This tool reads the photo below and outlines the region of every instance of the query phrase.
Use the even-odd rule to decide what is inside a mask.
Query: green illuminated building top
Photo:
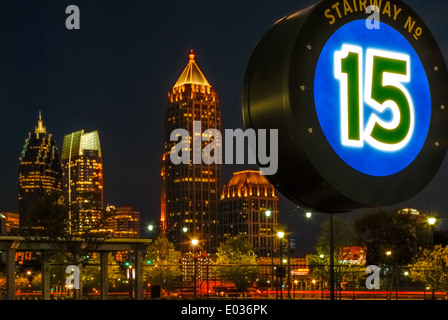
[[[64,139],[62,151],[62,160],[66,160],[72,157],[83,155],[84,150],[90,150],[97,151],[98,157],[102,157],[98,131],[94,131],[89,133],[84,133],[84,130],[80,130],[64,136]]]

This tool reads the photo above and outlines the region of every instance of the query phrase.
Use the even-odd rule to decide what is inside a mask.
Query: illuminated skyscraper
[[[193,164],[193,152],[190,150],[190,163],[174,165],[170,160],[170,152],[172,148],[179,141],[170,141],[171,132],[176,129],[184,128],[193,136],[193,121],[200,121],[202,131],[210,128],[221,130],[221,114],[218,96],[201,71],[195,61],[195,55],[191,52],[188,63],[186,67],[172,89],[168,94],[168,101],[165,111],[165,133],[164,158],[162,172],[162,185],[161,198],[162,202],[161,225],[165,228],[168,239],[175,244],[176,250],[187,251],[191,248],[191,238],[199,239],[197,250],[215,251],[217,244],[217,212],[218,190],[220,185],[221,169],[220,164],[207,165],[202,162],[198,164]],[[202,150],[210,142],[202,142]]]
[[[141,213],[137,210],[131,206],[122,206],[120,207],[108,206],[113,213],[108,219],[108,230],[110,230],[113,238],[140,238],[140,234],[141,230],[140,225],[140,219]]]
[[[19,173],[19,193],[18,197],[19,207],[19,212],[22,222],[30,207],[44,195],[51,192],[62,192],[62,173],[58,150],[55,141],[50,133],[46,132],[46,128],[44,127],[40,111],[39,114],[38,124],[34,132],[30,132],[28,137],[25,141],[20,158]]]
[[[162,158],[161,180],[160,189],[161,187],[160,198],[161,214],[160,221],[160,225],[161,235],[165,237],[166,235],[166,185],[165,164],[166,159],[166,155],[164,154]]]
[[[219,218],[220,222],[220,240],[223,241],[228,237],[240,235],[246,236],[254,248],[255,253],[261,257],[267,257],[277,250],[279,243],[276,235],[279,227],[278,216],[278,205],[279,199],[275,192],[274,186],[262,175],[257,171],[246,170],[248,171],[235,172],[227,185],[223,186],[221,197]]]
[[[102,155],[98,131],[94,131],[86,134],[83,129],[69,134],[64,137],[62,152],[63,186],[64,196],[66,203],[79,210],[79,220],[80,224],[85,226],[98,218],[99,211],[103,208],[103,170]]]
[[[13,235],[19,231],[20,222],[18,213],[6,211],[2,211],[4,212],[0,212],[0,235]]]

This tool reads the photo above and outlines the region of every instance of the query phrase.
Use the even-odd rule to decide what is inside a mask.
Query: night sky
[[[46,129],[53,134],[61,152],[63,135],[81,129],[99,131],[104,159],[105,203],[117,205],[132,205],[142,211],[144,222],[159,220],[159,184],[160,164],[163,142],[163,115],[167,95],[188,62],[188,54],[193,48],[199,67],[220,96],[224,128],[243,128],[241,117],[241,92],[246,65],[258,40],[273,23],[284,16],[312,4],[315,0],[218,0],[116,1],[79,1],[39,1],[1,0],[0,5],[0,108],[2,152],[0,159],[0,210],[17,210],[18,174],[18,159],[28,132],[34,130],[40,109]],[[445,183],[448,177],[448,159],[432,183],[416,197],[400,206],[419,209],[425,212],[436,212],[440,218],[448,217],[448,193]],[[425,20],[445,54],[448,58],[448,39],[446,14],[448,6],[447,0],[407,0],[408,4]],[[297,238],[300,255],[310,251],[325,215],[316,214],[306,222],[300,209],[292,217],[293,237]],[[66,15],[65,10],[68,5],[77,5],[81,13],[81,30],[67,30],[65,26]],[[281,202],[282,222],[285,222],[286,212],[296,206],[282,197]],[[235,166],[224,165],[223,182],[227,182]],[[441,219],[440,227],[446,228],[448,224]],[[358,213],[346,214],[355,217]]]

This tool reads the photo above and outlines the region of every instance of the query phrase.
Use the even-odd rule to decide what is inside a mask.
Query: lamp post
[[[193,239],[192,238],[191,243],[193,247],[193,251],[194,267],[194,297],[196,300],[197,294],[196,285],[197,269],[196,249],[197,243],[198,245],[198,241],[197,239]]]
[[[334,231],[333,218],[333,214],[330,214],[330,271],[330,300],[334,300],[334,288],[335,284],[334,277]]]
[[[405,286],[407,289],[408,282],[407,277],[408,279],[409,273],[410,272],[406,271],[403,273],[405,277]]]
[[[288,270],[287,279],[287,298],[290,299],[291,297],[290,291],[291,285],[291,262],[290,264],[291,256],[291,250],[290,243],[291,245],[290,236],[291,232],[290,231],[290,218],[291,214],[300,209],[300,206],[296,206],[294,210],[290,211],[288,211],[287,224],[287,272]],[[313,216],[311,211],[307,211],[305,212],[305,216],[308,220],[309,219]]]
[[[291,282],[290,274],[291,276],[290,252],[291,254],[290,241],[290,217],[291,213],[292,212],[288,211],[287,230],[287,263],[288,267],[287,268],[288,273],[287,276],[287,299],[291,299],[290,290]],[[298,209],[299,208],[298,205],[294,211]]]
[[[298,283],[298,280],[294,280],[293,296],[294,300],[295,299],[296,293],[296,287]]]
[[[290,217],[292,213],[293,213],[300,208],[300,206],[296,206],[296,208],[291,212],[292,211],[288,211],[287,224],[287,263],[288,269],[287,267],[288,272],[287,279],[287,298],[290,299],[291,297],[290,292],[291,280],[290,275],[291,271],[290,256],[291,252],[290,243]]]
[[[392,267],[392,271],[388,277],[389,285],[388,283],[387,296],[387,300],[392,300],[392,295],[393,287],[395,279],[394,278],[395,269],[396,268]],[[389,265],[390,268],[392,265],[391,259],[392,253],[392,251],[390,250],[388,250],[384,252],[387,257],[387,262]],[[389,271],[388,272],[389,274]]]
[[[281,279],[280,288],[280,299],[284,298],[283,297],[282,287],[283,283],[283,279],[282,275],[283,269],[282,255],[283,251],[282,241],[285,234],[283,231],[279,231],[277,234],[277,235],[279,239],[279,259],[280,267],[278,273],[279,271],[280,281]],[[278,284],[278,279],[277,282]]]
[[[147,226],[147,230],[149,233],[149,237],[152,241],[153,239],[155,230],[155,226],[152,224],[148,224]]]
[[[322,264],[321,275],[321,299],[324,300],[324,271],[323,262],[320,262],[321,266]],[[324,254],[320,254],[319,256],[322,261],[325,257],[325,255]]]
[[[430,237],[431,237],[430,242],[430,244],[431,250],[434,246],[434,226],[437,220],[435,217],[428,217],[427,221],[430,227],[431,232]],[[435,290],[436,289],[432,288],[432,300],[436,299],[435,298]]]
[[[270,247],[271,265],[271,277],[272,283],[274,280],[274,268],[273,251],[273,245],[274,239],[272,235],[272,226],[271,229],[271,233],[269,238],[270,240]],[[272,213],[269,209],[265,211],[265,216],[267,219],[271,217]]]
[[[435,217],[428,217],[427,219],[427,223],[429,224],[431,232],[430,233],[430,243],[431,249],[434,245],[434,226],[437,220]]]

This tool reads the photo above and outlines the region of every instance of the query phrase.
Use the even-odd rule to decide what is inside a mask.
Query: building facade
[[[191,239],[198,239],[198,249],[213,253],[217,246],[217,220],[218,200],[221,172],[221,164],[215,164],[207,165],[202,162],[193,164],[194,152],[200,152],[209,143],[214,140],[199,142],[201,150],[186,149],[190,154],[190,162],[174,165],[170,160],[170,150],[180,141],[171,141],[170,137],[172,132],[177,129],[186,129],[190,135],[190,142],[192,139],[194,122],[201,124],[202,132],[207,129],[216,129],[221,130],[221,112],[217,93],[204,76],[195,61],[195,55],[191,53],[186,67],[172,89],[168,94],[168,100],[165,111],[165,138],[162,171],[161,210],[161,225],[168,239],[175,244],[176,250],[185,252],[189,250]]]
[[[77,220],[77,225],[69,224],[73,232],[82,232],[83,229],[90,228],[101,219],[101,213],[103,206],[103,169],[102,154],[98,131],[85,133],[83,129],[75,132],[65,135],[63,143],[62,154],[63,181],[63,189],[65,202],[70,206],[70,222]]]
[[[125,206],[115,207],[109,206],[108,209],[111,209],[112,214],[108,219],[108,231],[110,231],[113,238],[140,238],[141,231],[141,227],[140,223],[141,219],[141,212],[130,206]]]
[[[220,241],[225,241],[226,238],[239,235],[246,236],[254,248],[255,253],[260,257],[273,257],[279,249],[279,241],[277,235],[279,224],[278,218],[279,214],[278,205],[279,199],[275,192],[274,186],[267,180],[265,176],[260,175],[258,171],[248,170],[234,173],[227,185],[224,185],[221,194],[219,220],[220,224],[219,231]]]
[[[0,235],[15,235],[19,231],[20,223],[19,218],[19,214],[15,212],[3,211],[4,212],[0,212]]]
[[[24,221],[29,208],[46,194],[53,192],[62,193],[62,171],[60,162],[58,149],[52,135],[47,132],[42,120],[40,111],[39,113],[38,125],[35,128],[35,132],[30,132],[25,141],[19,160],[19,190],[18,197],[20,218]]]

